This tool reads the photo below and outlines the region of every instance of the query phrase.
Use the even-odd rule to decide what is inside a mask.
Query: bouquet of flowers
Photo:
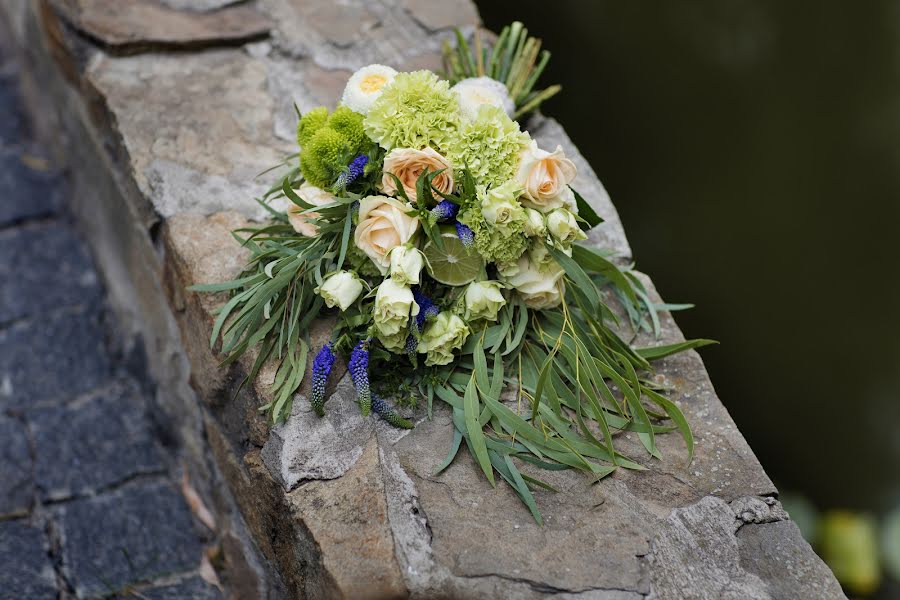
[[[259,201],[272,213],[272,223],[235,233],[253,255],[245,271],[233,281],[193,289],[232,294],[218,314],[210,342],[219,342],[227,364],[251,348],[259,349],[248,378],[254,378],[268,360],[277,363],[273,400],[264,407],[276,422],[290,414],[292,399],[306,375],[308,352],[316,352],[311,369],[311,406],[321,416],[327,408],[326,386],[337,355],[346,355],[362,415],[375,414],[397,428],[414,427],[405,416],[421,399],[430,417],[434,398],[451,406],[455,433],[445,466],[452,461],[463,441],[492,485],[497,474],[513,488],[540,523],[541,517],[531,492],[535,487],[552,488],[534,475],[536,469],[581,469],[598,480],[619,467],[641,470],[641,465],[618,452],[613,442],[617,432],[634,431],[650,455],[659,457],[654,436],[677,428],[692,453],[693,442],[688,424],[677,406],[646,378],[652,360],[709,343],[706,339],[649,348],[634,348],[614,331],[619,322],[608,301],[620,302],[633,329],[658,330],[657,307],[629,266],[620,267],[602,250],[580,243],[601,220],[573,187],[577,169],[561,148],[541,149],[515,119],[531,112],[560,88],[534,89],[549,56],[518,22],[504,29],[491,48],[476,35],[472,47],[457,33],[457,48],[445,47],[446,79],[426,70],[402,73],[377,63],[360,69],[348,81],[339,107],[320,107],[298,116],[299,153],[290,159],[288,174]],[[310,348],[308,331],[314,318],[334,316],[332,339],[320,348]]]

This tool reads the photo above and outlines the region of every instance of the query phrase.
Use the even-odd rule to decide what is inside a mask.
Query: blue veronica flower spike
[[[365,167],[368,163],[369,157],[364,154],[358,154],[351,162],[348,166],[347,169],[340,174],[335,185],[339,188],[344,188],[352,183],[363,174]]]
[[[438,222],[447,221],[454,219],[459,211],[460,206],[448,200],[441,200],[435,207],[431,209],[431,214],[435,217]]]
[[[359,342],[352,351],[350,359],[348,364],[348,368],[357,391],[357,398],[363,416],[367,416],[370,412],[372,404],[372,394],[369,382],[368,368],[369,362],[369,338]]]
[[[412,422],[400,416],[387,401],[376,394],[372,394],[372,410],[392,426],[404,429],[412,429],[414,425]]]
[[[418,345],[418,339],[416,335],[410,332],[406,340],[405,347],[405,351],[408,357],[413,364],[416,365],[416,352]]]
[[[466,225],[456,220],[455,224],[458,237],[466,248],[471,248],[474,243],[474,232]]]
[[[438,307],[430,299],[417,289],[413,289],[414,300],[419,307],[419,311],[415,318],[416,326],[420,333],[423,331],[426,320],[431,317],[436,317],[440,312]]]
[[[312,367],[312,385],[311,404],[313,409],[319,417],[324,416],[325,393],[327,382],[329,376],[336,358],[333,349],[333,344],[330,342],[322,346],[315,358]]]

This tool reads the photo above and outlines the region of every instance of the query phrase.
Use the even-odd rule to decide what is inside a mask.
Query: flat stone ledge
[[[252,200],[269,182],[252,178],[293,150],[292,102],[302,109],[335,102],[350,71],[376,61],[406,69],[439,66],[439,46],[457,24],[470,33],[478,14],[468,0],[396,0],[331,2],[327,0],[260,0],[246,6],[222,0],[147,0],[157,11],[173,11],[181,23],[241,8],[255,10],[271,24],[269,38],[240,46],[240,38],[211,40],[185,28],[184,52],[170,53],[162,46],[133,46],[136,56],[119,56],[116,39],[150,41],[155,37],[121,16],[106,24],[116,35],[104,42],[92,23],[53,8],[23,13],[14,0],[0,0],[0,8],[12,16],[17,33],[45,53],[34,58],[78,104],[61,109],[64,118],[75,118],[90,135],[70,144],[92,144],[115,183],[142,242],[138,245],[99,228],[98,245],[111,236],[124,248],[123,266],[108,276],[126,290],[133,265],[167,293],[172,313],[160,316],[152,305],[143,335],[173,355],[157,358],[159,371],[188,365],[212,451],[260,552],[283,575],[291,598],[594,598],[611,599],[844,597],[832,575],[802,539],[777,502],[777,492],[717,397],[699,356],[692,351],[663,361],[656,378],[668,387],[695,429],[696,460],[686,469],[684,445],[674,433],[657,438],[664,460],[646,461],[647,472],[619,472],[593,486],[576,472],[540,473],[562,493],[535,493],[547,524],[539,528],[509,488],[491,488],[464,451],[442,475],[433,476],[451,441],[452,430],[446,409],[437,405],[433,421],[416,414],[417,428],[403,433],[357,415],[346,377],[331,389],[327,419],[312,418],[304,387],[295,399],[291,420],[273,429],[255,409],[268,399],[272,372],[231,399],[248,365],[246,360],[223,372],[207,343],[219,297],[186,293],[187,285],[221,280],[238,273],[246,255],[227,234],[230,230],[266,215]],[[537,118],[530,127],[543,147],[562,145],[580,168],[576,186],[606,221],[590,239],[628,259],[632,253],[612,202],[593,172],[556,121]],[[670,315],[663,315],[663,343],[684,339]],[[625,434],[619,440],[626,455],[644,456],[638,441]],[[180,327],[180,340],[164,340],[169,323],[172,314]],[[77,0],[82,10],[100,7],[99,0]],[[99,499],[83,499],[83,511],[96,510]],[[145,290],[148,282],[137,280],[130,287]],[[193,41],[218,47],[199,50]],[[66,26],[84,35],[66,36]]]

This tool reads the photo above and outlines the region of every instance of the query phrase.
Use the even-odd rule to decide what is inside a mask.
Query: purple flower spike
[[[425,323],[428,318],[436,317],[439,313],[439,308],[426,296],[417,289],[416,288],[413,292],[415,302],[419,307],[419,311],[415,318],[417,330],[421,333],[424,328]],[[410,344],[408,340],[406,344]]]
[[[442,200],[431,210],[431,214],[435,217],[438,222],[447,221],[454,219],[459,211],[460,206],[448,200]]]
[[[353,350],[348,364],[348,368],[357,391],[357,396],[361,411],[365,417],[369,414],[372,404],[372,395],[369,383],[368,369],[369,363],[369,340],[367,339],[358,343]]]
[[[412,422],[400,416],[387,401],[374,393],[372,396],[372,410],[388,423],[395,427],[405,429],[412,429],[414,425]]]
[[[323,416],[324,412],[325,394],[327,382],[329,376],[336,358],[334,353],[332,344],[329,342],[322,347],[316,356],[312,368],[312,392],[311,405],[318,416]]]
[[[368,155],[358,154],[348,166],[347,169],[340,174],[335,185],[337,188],[342,189],[349,185],[362,175],[369,159]]]
[[[463,244],[467,248],[471,248],[474,243],[474,232],[466,225],[457,221],[455,224],[457,232],[458,237]]]

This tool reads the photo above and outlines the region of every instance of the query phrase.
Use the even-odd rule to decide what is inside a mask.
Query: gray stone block
[[[29,511],[32,503],[34,492],[31,471],[32,463],[24,424],[14,419],[0,416],[0,465],[0,516],[21,515]]]
[[[60,222],[53,222],[15,228],[0,233],[0,254],[3,258],[0,268],[0,279],[6,283],[0,288],[0,324],[29,316],[42,319],[47,312],[63,307],[79,305],[84,306],[96,305],[100,301],[102,290],[90,258],[84,245],[76,236],[71,228]],[[22,198],[20,202],[27,202],[27,198]]]
[[[0,410],[19,409],[48,401],[61,401],[92,390],[108,379],[112,367],[104,343],[105,332],[100,320],[99,310],[64,311],[26,323],[20,323],[0,331]]]
[[[146,414],[147,404],[136,385],[131,382],[122,382],[114,385],[97,396],[66,407],[47,407],[26,412],[34,436],[36,448],[35,479],[42,498],[46,500],[56,500],[98,491],[138,475],[163,471],[165,467],[162,455]]]
[[[42,531],[20,520],[0,522],[0,600],[55,600],[57,596],[55,575],[49,556],[45,539]]]
[[[18,92],[16,79],[12,76],[0,76],[0,111],[5,116],[0,121],[0,148],[7,146],[12,146],[20,142],[24,135],[25,122]]]
[[[64,572],[80,597],[114,592],[127,585],[151,581],[161,577],[195,570],[201,560],[202,549],[191,514],[183,498],[168,484],[156,482],[141,482],[112,493],[62,504],[56,510],[59,528]]]
[[[0,138],[0,227],[21,220],[49,215],[55,211],[59,205],[58,199],[60,182],[58,176],[51,173],[35,170],[26,165],[19,152],[4,148],[5,140]],[[0,131],[0,135],[19,135]],[[0,98],[0,104],[6,101]]]

